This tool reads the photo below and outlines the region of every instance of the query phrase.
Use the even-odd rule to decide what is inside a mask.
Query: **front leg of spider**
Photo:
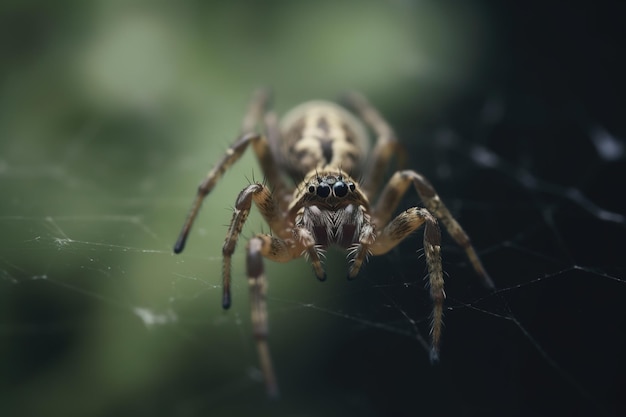
[[[429,212],[441,221],[448,233],[465,252],[468,259],[485,287],[489,289],[495,289],[495,285],[482,264],[467,234],[450,212],[428,180],[422,175],[412,170],[403,170],[395,173],[382,191],[374,211],[374,216],[376,224],[386,224],[391,215],[408,189],[412,184]]]
[[[439,359],[439,350],[443,319],[443,305],[445,298],[443,272],[441,260],[441,237],[436,218],[428,210],[418,207],[414,207],[401,213],[395,218],[383,229],[370,249],[372,254],[376,256],[387,253],[424,224],[423,244],[428,270],[428,285],[433,303],[433,308],[431,316],[431,345],[430,358],[433,363]]]
[[[263,262],[264,257],[276,262],[286,263],[299,256],[303,249],[291,240],[265,234],[258,234],[250,239],[246,247],[246,269],[250,293],[251,317],[253,329],[253,334],[257,347],[259,361],[264,378],[268,395],[273,398],[278,397],[278,386],[272,363],[268,341],[268,318],[266,298],[267,290],[267,282]],[[231,304],[231,259],[243,227],[248,217],[253,201],[267,222],[283,235],[288,235],[288,231],[281,219],[279,207],[268,187],[259,183],[255,183],[248,186],[241,191],[236,201],[232,219],[230,223],[223,248],[223,308],[228,309]]]
[[[279,397],[279,389],[272,362],[268,343],[269,323],[266,298],[268,284],[264,268],[263,257],[276,262],[287,262],[299,256],[303,248],[288,240],[265,234],[258,234],[250,239],[246,247],[246,266],[250,295],[250,305],[253,334],[257,347],[260,365],[264,378],[268,395],[273,398]]]
[[[248,283],[250,292],[250,305],[253,333],[256,343],[260,364],[265,381],[267,393],[270,397],[274,398],[278,397],[279,393],[278,385],[273,367],[267,339],[268,333],[268,321],[266,300],[267,288],[267,283],[262,259],[263,255],[264,247],[267,248],[267,236],[262,237],[256,236],[248,242],[246,262],[247,266]]]

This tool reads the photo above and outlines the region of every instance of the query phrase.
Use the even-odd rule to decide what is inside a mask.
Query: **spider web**
[[[483,289],[460,248],[444,233],[443,254],[447,293],[441,363],[430,365],[427,345],[431,303],[425,284],[426,273],[419,232],[388,255],[371,259],[359,279],[347,283],[345,255],[330,251],[326,263],[328,281],[320,283],[303,259],[285,265],[266,262],[269,285],[270,344],[283,397],[273,404],[265,398],[250,323],[243,245],[247,237],[268,229],[253,211],[233,259],[233,305],[227,313],[221,310],[221,245],[236,193],[261,173],[252,155],[247,153],[208,197],[183,254],[174,256],[171,249],[201,176],[227,147],[227,139],[201,143],[171,139],[181,135],[230,138],[241,116],[219,108],[241,109],[245,93],[210,104],[215,126],[181,132],[171,108],[138,107],[67,117],[69,104],[41,111],[67,124],[56,137],[45,135],[21,119],[22,131],[0,145],[0,240],[0,362],[2,366],[0,409],[4,415],[88,415],[99,414],[204,415],[413,415],[417,413],[477,415],[618,415],[626,413],[619,389],[624,381],[626,272],[623,256],[626,239],[623,194],[626,132],[605,107],[558,110],[571,101],[559,91],[544,94],[535,84],[509,88],[502,82],[499,89],[483,88],[463,96],[436,118],[418,124],[410,98],[400,107],[383,108],[406,143],[411,166],[427,176],[470,236],[498,290]],[[3,137],[13,133],[6,115],[2,118]],[[401,208],[421,203],[409,192]],[[553,104],[538,114],[535,108],[546,102]],[[5,97],[14,97],[8,84],[4,86]]]

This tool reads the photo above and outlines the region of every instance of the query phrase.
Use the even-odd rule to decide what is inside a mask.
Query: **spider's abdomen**
[[[360,175],[363,160],[369,149],[369,140],[366,129],[357,118],[344,108],[334,103],[322,101],[311,101],[296,107],[286,114],[281,123],[282,141],[274,151],[276,158],[290,175],[301,178],[314,169],[333,168],[341,169],[355,176]]]

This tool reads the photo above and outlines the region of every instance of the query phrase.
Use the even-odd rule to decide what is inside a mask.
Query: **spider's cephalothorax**
[[[285,115],[281,123],[269,108],[269,92],[261,90],[254,95],[243,123],[241,134],[200,185],[193,205],[174,248],[175,253],[181,252],[203,200],[228,168],[241,157],[248,145],[252,145],[269,185],[254,183],[247,186],[239,194],[223,248],[223,308],[230,307],[231,258],[244,223],[254,202],[273,233],[253,235],[246,247],[246,263],[251,302],[252,325],[268,393],[273,397],[279,393],[267,343],[268,325],[266,302],[267,283],[262,258],[285,262],[304,256],[308,258],[318,279],[323,280],[327,277],[321,261],[323,251],[332,244],[347,250],[350,265],[348,278],[356,277],[368,255],[382,255],[397,245],[418,228],[424,226],[423,244],[428,270],[428,284],[433,302],[430,356],[433,361],[438,359],[445,294],[440,252],[440,235],[437,219],[441,221],[451,236],[465,251],[472,265],[487,287],[493,288],[493,283],[484,269],[466,234],[442,202],[432,186],[421,174],[411,170],[396,171],[380,191],[384,173],[393,159],[403,161],[403,155],[392,129],[373,106],[361,95],[352,92],[346,96],[346,102],[356,115],[336,104],[324,101],[311,101],[296,107]],[[391,219],[402,197],[412,184],[426,207],[411,207]],[[370,153],[368,135],[362,121],[378,136],[375,147]],[[297,185],[285,181],[285,176],[302,179]]]

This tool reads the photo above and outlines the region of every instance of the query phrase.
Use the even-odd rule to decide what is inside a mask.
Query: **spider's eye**
[[[325,198],[329,196],[331,191],[331,188],[328,184],[324,183],[320,183],[317,188],[317,195],[320,197]]]
[[[355,188],[355,184],[353,183],[349,183],[348,186],[351,192],[354,192],[356,187]]]
[[[333,188],[333,192],[336,197],[344,197],[348,192],[348,187],[344,182],[340,181],[339,181],[334,184]]]
[[[314,185],[309,185],[308,188],[308,192],[310,193],[314,193],[316,188],[315,187]]]

